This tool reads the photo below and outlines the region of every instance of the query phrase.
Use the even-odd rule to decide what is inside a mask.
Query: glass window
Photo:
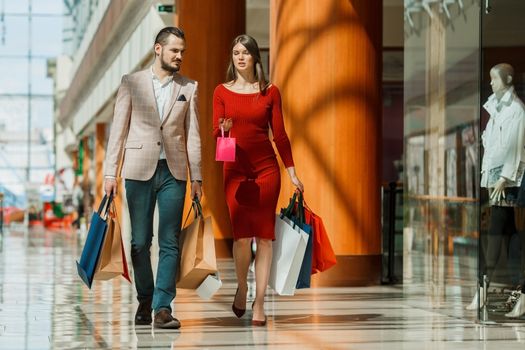
[[[62,38],[62,17],[32,17],[32,38],[31,42],[32,46],[32,54],[36,56],[56,56],[61,52],[62,46],[61,38]]]
[[[45,129],[52,130],[53,126],[53,97],[41,98],[33,98],[31,103],[32,109],[32,123],[32,129]]]
[[[4,10],[6,14],[12,14],[10,13],[19,14],[24,14],[28,13],[29,4],[29,0],[25,0],[7,1],[5,0],[1,2],[2,8],[0,8]]]
[[[62,15],[64,11],[64,7],[63,2],[54,0],[32,0],[32,12],[35,14],[43,14]]]
[[[477,258],[479,233],[478,214],[479,193],[477,189],[479,181],[479,116],[480,6],[478,2],[452,2],[444,9],[441,4],[432,2],[425,8],[418,1],[405,1],[404,84],[404,236],[405,252],[410,254],[408,260],[405,256],[403,273],[406,281],[423,284],[429,295],[430,307],[459,304],[454,308],[445,311],[456,316],[464,317],[464,303],[457,299],[457,292],[450,299],[447,290],[454,288],[463,292],[470,301],[477,290]]]
[[[481,201],[481,231],[479,255],[479,291],[477,295],[480,308],[480,316],[483,321],[510,322],[525,321],[522,317],[525,313],[525,230],[525,184],[523,180],[525,164],[525,137],[522,130],[525,126],[525,109],[522,102],[525,98],[525,85],[524,81],[525,65],[523,58],[525,54],[525,37],[522,17],[525,12],[525,1],[493,1],[491,11],[484,11],[482,18],[482,32],[481,101],[482,107],[480,128],[483,134],[482,156]],[[504,199],[498,200],[499,188],[505,195]]]
[[[28,60],[25,58],[0,58],[0,94],[25,94],[28,89]]]
[[[47,77],[47,59],[33,59],[31,69],[31,92],[34,94],[43,94],[51,96],[53,93],[53,82],[52,78]]]
[[[27,17],[12,16],[6,15],[3,22],[0,21],[0,57],[7,56],[26,56],[28,51],[28,38],[29,26]]]
[[[23,96],[12,96],[0,95],[0,131],[4,131],[9,132],[8,136],[15,136],[15,132],[24,132],[27,128],[27,114],[28,108],[27,97]]]

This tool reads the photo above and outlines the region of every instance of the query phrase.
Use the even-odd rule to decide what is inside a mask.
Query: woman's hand
[[[219,128],[222,128],[225,132],[229,132],[232,127],[233,123],[232,119],[230,118],[219,118]]]
[[[296,187],[299,191],[304,192],[304,186],[297,176],[295,172],[295,168],[293,167],[288,167],[287,170],[290,177],[291,181]]]
[[[292,182],[301,192],[304,192],[304,186],[297,176],[294,176],[290,178]]]

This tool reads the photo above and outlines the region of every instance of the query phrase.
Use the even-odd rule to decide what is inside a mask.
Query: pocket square
[[[185,95],[183,94],[179,96],[177,100],[178,101],[187,101]]]

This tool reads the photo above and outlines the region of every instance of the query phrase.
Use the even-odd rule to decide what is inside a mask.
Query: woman
[[[265,77],[261,61],[260,52],[256,41],[248,35],[239,35],[232,43],[231,58],[227,73],[227,82],[216,87],[213,102],[213,124],[215,137],[221,136],[221,129],[236,139],[236,161],[224,163],[224,188],[234,235],[233,254],[238,284],[232,307],[237,317],[242,317],[246,310],[247,286],[247,275],[251,259],[251,238],[256,237],[257,249],[255,260],[256,296],[253,305],[252,325],[265,326],[266,320],[264,309],[264,299],[269,276],[272,257],[272,242],[275,238],[274,228],[276,207],[280,189],[280,170],[269,136],[270,128],[275,145],[293,184],[302,192],[304,187],[296,174],[289,140],[285,131],[281,107],[281,97],[277,87],[268,83]]]

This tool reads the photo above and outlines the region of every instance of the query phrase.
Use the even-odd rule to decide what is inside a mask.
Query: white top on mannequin
[[[482,173],[481,186],[490,188],[495,187],[495,183],[501,178],[505,179],[505,187],[515,187],[520,185],[523,174],[525,170],[525,108],[522,101],[516,95],[513,87],[509,86],[502,96],[497,91],[489,97],[487,101],[483,106],[491,116],[482,137],[484,152],[482,164]],[[498,94],[502,97],[498,99]]]

